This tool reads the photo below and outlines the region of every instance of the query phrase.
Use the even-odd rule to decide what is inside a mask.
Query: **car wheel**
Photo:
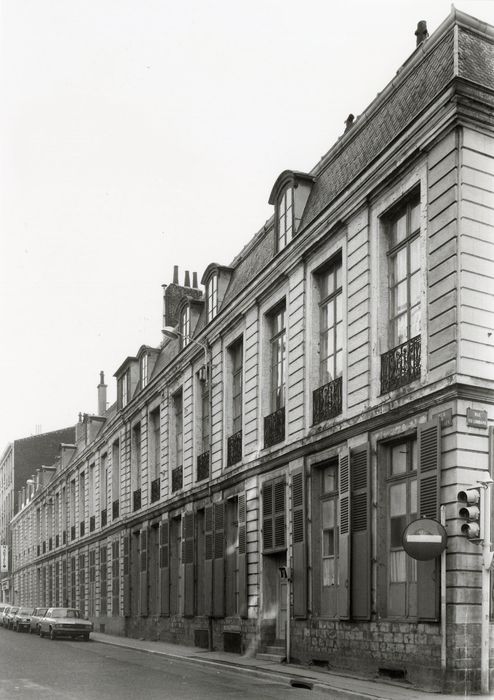
[[[42,632],[41,627],[39,627],[38,632],[40,637],[42,638],[44,637],[44,633]]]
[[[56,634],[53,628],[52,630],[51,628],[50,633],[50,639],[53,641],[55,641],[57,637],[56,638]]]

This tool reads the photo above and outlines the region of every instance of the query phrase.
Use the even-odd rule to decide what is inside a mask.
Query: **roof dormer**
[[[182,298],[177,309],[178,317],[178,331],[181,350],[190,343],[190,339],[194,334],[202,311],[204,306],[204,301],[196,299],[187,296]]]
[[[229,284],[232,272],[232,268],[219,265],[216,263],[211,263],[206,269],[200,282],[205,286],[206,318],[206,323],[212,321],[218,313],[222,303],[224,295]]]
[[[117,405],[118,409],[123,409],[130,401],[135,391],[139,381],[139,365],[136,357],[127,357],[114,374],[117,380]]]
[[[274,185],[269,198],[269,204],[275,205],[276,252],[282,251],[297,234],[302,217],[314,180],[314,176],[296,171],[286,170],[279,175]]]

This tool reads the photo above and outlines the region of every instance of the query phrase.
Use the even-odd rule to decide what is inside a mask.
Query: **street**
[[[223,668],[177,660],[100,643],[66,640],[53,641],[24,633],[16,633],[0,628],[0,699],[5,700],[97,700],[109,698],[135,700],[136,696],[151,700],[187,700],[196,698],[218,700],[229,698],[256,698],[260,700],[302,699],[327,700],[332,696],[325,692],[290,687],[288,679],[272,681]]]

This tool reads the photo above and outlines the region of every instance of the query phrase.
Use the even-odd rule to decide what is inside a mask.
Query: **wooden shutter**
[[[418,454],[417,477],[417,489],[418,517],[438,518],[440,495],[440,469],[441,443],[440,424],[438,419],[418,426]],[[417,615],[420,620],[439,620],[439,597],[440,591],[439,558],[426,561],[417,561]]]
[[[146,527],[140,531],[140,578],[139,582],[140,592],[140,616],[148,616],[148,531]]]
[[[307,611],[307,574],[306,551],[305,522],[305,477],[303,469],[292,473],[292,527],[293,565],[292,576],[293,598],[293,614],[295,618],[301,618],[306,617]]]
[[[130,565],[131,533],[130,532],[123,534],[123,602],[124,616],[129,617],[131,614],[131,586]],[[115,551],[116,551],[119,543],[116,543]]]
[[[204,534],[205,540],[204,555],[205,559],[204,566],[204,609],[205,615],[211,616],[213,609],[213,571],[214,549],[214,540],[213,505],[207,505],[204,510]]]
[[[273,519],[273,481],[262,484],[262,512],[263,534],[263,551],[272,551],[274,544]]]
[[[170,613],[170,599],[169,558],[169,521],[161,521],[159,525],[159,570],[160,574],[159,579],[160,590],[159,594],[160,600],[160,614],[167,617]]]
[[[247,528],[246,505],[246,495],[241,493],[238,497],[238,590],[238,613],[243,618],[248,618],[248,585],[247,554]]]
[[[194,521],[194,517],[193,513],[185,513],[183,517],[182,561],[184,566],[184,616],[193,616],[194,614]]]
[[[224,530],[225,510],[225,503],[214,503],[214,551],[213,574],[214,587],[213,604],[213,617],[224,617],[224,612],[225,595],[224,588],[224,542],[225,534]]]
[[[349,619],[350,615],[350,555],[351,551],[350,530],[351,503],[350,502],[350,472],[349,453],[347,449],[340,455],[339,462],[339,526],[338,549],[338,578],[337,611],[340,619]]]
[[[263,510],[263,551],[267,553],[286,549],[286,544],[285,481],[283,477],[282,479],[272,480],[263,484],[262,492]]]
[[[371,504],[370,493],[370,446],[366,445],[351,452],[350,460],[351,490],[351,595],[350,607],[352,619],[370,619],[371,605],[371,535],[370,508]]]

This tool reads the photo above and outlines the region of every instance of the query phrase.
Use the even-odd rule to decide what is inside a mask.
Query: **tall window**
[[[278,251],[282,250],[292,239],[293,235],[293,190],[291,185],[284,190],[278,201],[277,222],[277,233]]]
[[[180,327],[179,327],[181,346],[182,348],[186,347],[190,341],[190,307],[186,306],[182,311],[180,315]]]
[[[236,433],[242,430],[242,402],[243,372],[243,343],[240,339],[231,347],[230,351],[232,366],[232,433]]]
[[[417,517],[417,442],[414,438],[389,446],[388,454],[387,500],[388,504],[388,533],[387,537],[388,555],[388,616],[393,617],[417,617],[417,561],[406,555],[402,545],[402,533],[406,526]]]
[[[273,412],[281,408],[285,405],[285,372],[286,350],[286,330],[285,326],[286,310],[284,305],[273,312],[270,316],[271,335],[270,339],[271,371],[270,381],[271,395],[271,411]]]
[[[217,273],[213,273],[209,279],[206,286],[207,319],[208,322],[212,320],[217,314],[218,308],[218,277]]]
[[[116,515],[114,510],[118,510],[118,506],[114,505],[119,502],[120,484],[120,447],[118,439],[112,446],[112,490],[113,512],[113,517],[118,517],[118,512]]]
[[[203,454],[209,451],[210,425],[209,387],[208,379],[200,382],[201,402],[201,453]]]
[[[128,403],[129,398],[128,393],[128,388],[129,376],[128,372],[125,372],[120,379],[119,383],[120,387],[120,402],[121,408],[125,407]]]
[[[389,340],[391,347],[395,347],[415,337],[420,335],[420,251],[420,203],[417,196],[410,200],[392,215],[388,221],[389,249],[388,253],[390,284],[390,313]]]
[[[132,433],[132,440],[133,484],[133,489],[139,489],[141,486],[141,424],[137,423],[133,428]]]
[[[343,339],[342,306],[342,267],[341,260],[338,260],[319,275],[320,303],[320,384],[324,385],[342,375]]]
[[[141,358],[140,363],[140,370],[141,388],[143,388],[147,385],[148,381],[148,355],[144,354]]]
[[[101,455],[100,460],[100,510],[105,510],[107,507],[108,485],[107,457],[106,453]]]
[[[159,477],[160,473],[160,410],[159,407],[149,413],[149,433],[150,437],[149,444],[149,455],[151,479],[153,480]]]
[[[89,465],[88,482],[88,493],[89,515],[90,517],[94,515],[94,486],[95,478],[94,480],[95,468],[95,464],[93,463]]]
[[[183,400],[182,391],[175,393],[173,398],[174,418],[175,438],[174,442],[175,448],[175,466],[179,467],[183,465]]]

